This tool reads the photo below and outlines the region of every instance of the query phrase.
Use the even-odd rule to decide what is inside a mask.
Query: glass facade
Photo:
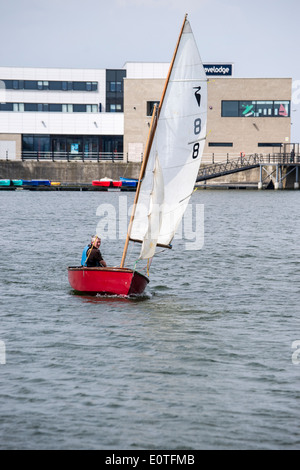
[[[253,100],[251,101],[222,101],[221,110],[221,116],[224,117],[290,117],[290,101],[276,101],[268,100],[264,101],[258,100]]]
[[[34,158],[38,157],[41,159],[45,158],[70,159],[95,158],[106,159],[123,158],[123,135],[105,135],[101,136],[97,135],[93,136],[77,135],[48,135],[22,134],[22,154],[23,158]]]
[[[123,80],[126,76],[126,70],[119,70],[106,70],[106,112],[123,112],[124,90]]]

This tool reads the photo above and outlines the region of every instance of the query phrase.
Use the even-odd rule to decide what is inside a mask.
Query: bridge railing
[[[247,161],[254,161],[260,163],[276,163],[281,164],[300,163],[300,153],[293,154],[287,153],[251,154],[246,155],[244,154],[214,154],[203,154],[202,160],[202,164],[209,165],[221,164],[235,162],[243,162],[247,165]]]

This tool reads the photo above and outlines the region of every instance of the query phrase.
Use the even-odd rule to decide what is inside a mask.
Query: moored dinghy
[[[157,245],[171,249],[171,244],[193,191],[200,165],[206,136],[207,96],[207,79],[189,22],[186,14],[180,33],[158,109],[154,109],[143,161],[139,178],[132,212],[120,267],[116,268],[102,268],[68,267],[69,283],[77,291],[87,293],[114,294],[123,296],[143,293],[149,281],[147,277],[133,269],[129,269],[125,267],[128,246],[130,241],[142,243],[139,259],[150,261],[155,254]]]

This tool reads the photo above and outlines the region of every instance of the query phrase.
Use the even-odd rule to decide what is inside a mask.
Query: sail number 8
[[[201,120],[200,118],[196,118],[194,122],[194,133],[195,135],[199,135],[201,131]],[[198,157],[199,153],[200,146],[199,142],[195,142],[193,146],[192,158],[195,159]]]

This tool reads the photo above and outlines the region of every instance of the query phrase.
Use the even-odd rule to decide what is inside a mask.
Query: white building
[[[124,116],[123,111],[123,78],[126,74],[126,70],[84,69],[60,69],[0,67],[0,158],[9,159],[32,158],[67,157],[74,158],[78,156],[95,157],[102,157],[109,156],[113,153],[116,158],[123,153]]]

